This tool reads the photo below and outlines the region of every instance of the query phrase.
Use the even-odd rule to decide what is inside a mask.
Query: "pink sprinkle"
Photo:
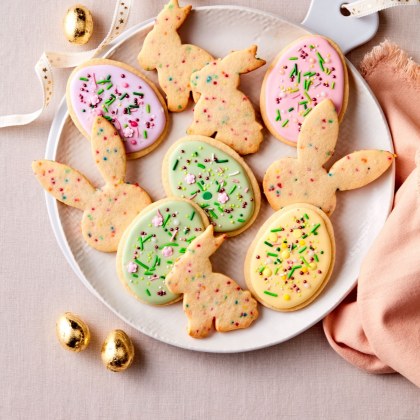
[[[157,210],[157,215],[152,219],[152,223],[155,227],[162,226],[163,224],[163,217],[159,210]]]
[[[123,131],[124,137],[129,138],[133,137],[134,133],[134,130],[132,128],[128,127],[126,127]]]
[[[138,123],[136,121],[130,120],[129,121],[129,122],[132,128],[133,127],[138,127]]]
[[[248,187],[243,190],[245,191],[243,192],[248,193],[249,189]]]
[[[225,193],[227,192],[223,192],[218,194],[218,202],[222,204],[224,204],[229,200],[229,196]]]
[[[169,246],[167,246],[162,249],[162,255],[165,257],[169,257],[173,255],[173,248]]]
[[[127,270],[129,273],[133,273],[137,272],[138,268],[137,264],[133,263],[134,262],[129,262],[127,266]]]
[[[133,145],[136,145],[137,144],[137,140],[132,140],[129,142]]]
[[[126,83],[124,83],[121,85],[125,88],[128,88],[129,86],[129,84],[125,82]]]
[[[193,174],[188,173],[185,177],[185,182],[190,185],[195,183],[196,182],[195,175]]]
[[[100,101],[100,100],[99,96],[95,94],[96,95],[91,95],[89,99],[91,105],[97,105]]]

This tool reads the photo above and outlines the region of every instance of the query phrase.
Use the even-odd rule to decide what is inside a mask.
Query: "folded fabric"
[[[420,256],[420,165],[420,136],[420,67],[395,45],[387,41],[373,49],[361,62],[361,71],[380,103],[388,121],[398,157],[396,161],[396,193],[393,209],[382,230],[362,264],[357,291],[353,293],[336,309],[324,319],[324,331],[332,348],[345,359],[360,368],[373,373],[384,373],[399,372],[420,388]]]

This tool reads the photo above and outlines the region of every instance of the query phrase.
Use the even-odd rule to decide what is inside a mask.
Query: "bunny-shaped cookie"
[[[158,15],[154,26],[151,32],[149,32],[144,41],[143,46],[138,56],[139,65],[146,70],[157,69],[159,82],[160,86],[167,96],[168,109],[173,112],[178,112],[182,111],[186,108],[190,94],[191,89],[190,84],[190,77],[193,72],[198,70],[214,58],[204,50],[194,45],[187,44],[183,44],[177,32],[177,30],[184,22],[191,10],[191,5],[180,7],[177,0],[171,0]]]
[[[249,291],[243,291],[235,281],[222,274],[212,272],[212,266],[209,258],[220,246],[227,236],[223,235],[217,237],[213,237],[213,226],[209,225],[204,232],[191,242],[184,255],[179,258],[166,278],[166,286],[173,293],[184,293],[183,302],[184,311],[188,318],[188,334],[195,338],[205,338],[210,332],[215,319],[215,329],[220,332],[224,332],[242,328],[247,328],[258,316],[257,302],[252,298]]]
[[[320,208],[330,216],[336,207],[336,190],[340,191],[355,189],[366,185],[382,175],[392,163],[394,156],[391,152],[376,150],[363,150],[352,153],[339,160],[328,171],[322,167],[333,155],[338,136],[339,126],[337,114],[334,105],[331,100],[327,99],[314,108],[305,120],[298,138],[297,149],[297,158],[286,157],[274,162],[268,169],[264,177],[263,186],[265,194],[272,208],[276,210],[294,203],[308,203]]]
[[[253,45],[247,49],[233,52],[224,58],[212,61],[199,71],[192,74],[191,81],[194,97],[196,98],[200,95],[199,99],[194,109],[194,120],[188,129],[186,133],[210,136],[216,133],[215,138],[223,142],[242,155],[256,152],[263,139],[262,126],[256,122],[254,109],[249,99],[238,88],[240,81],[240,75],[250,72],[264,65],[264,60],[256,58],[257,46]]]
[[[118,133],[111,123],[99,115],[94,122],[92,130],[92,153],[96,164],[106,184],[97,190],[81,173],[65,165],[54,161],[42,160],[34,161],[32,167],[35,175],[40,183],[47,192],[63,203],[84,211],[81,225],[83,236],[88,244],[99,251],[108,252],[116,251],[122,234],[134,217],[151,202],[149,195],[138,185],[128,184],[124,182],[126,171],[126,156],[124,146]]]

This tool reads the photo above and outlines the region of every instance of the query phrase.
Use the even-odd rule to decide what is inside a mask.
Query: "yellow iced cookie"
[[[321,292],[327,283],[333,270],[335,258],[335,245],[333,229],[330,220],[322,211],[311,205],[299,203],[288,206],[272,215],[259,230],[248,251],[245,263],[245,276],[248,287],[259,302],[272,309],[280,311],[293,311],[304,307],[314,300]]]

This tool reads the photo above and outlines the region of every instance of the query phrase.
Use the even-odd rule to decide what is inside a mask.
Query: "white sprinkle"
[[[241,172],[237,171],[235,171],[235,172],[228,174],[228,176],[232,176],[237,175]]]

